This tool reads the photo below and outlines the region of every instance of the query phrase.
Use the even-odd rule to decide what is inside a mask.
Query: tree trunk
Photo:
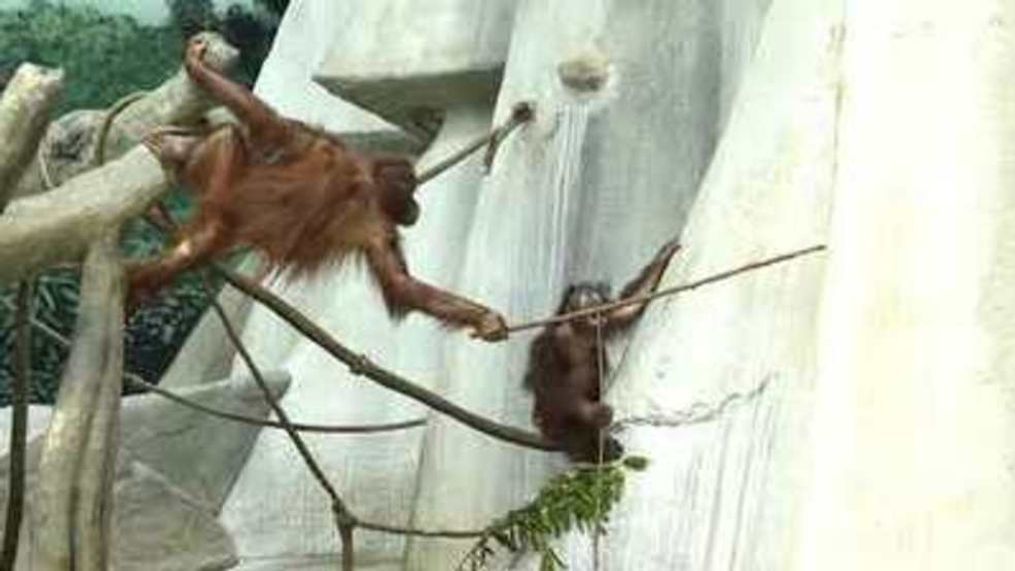
[[[78,322],[72,350],[65,368],[53,417],[43,445],[33,513],[36,529],[33,548],[36,568],[45,571],[108,571],[110,562],[111,544],[112,487],[119,441],[119,416],[123,358],[123,276],[114,233],[108,233],[92,245],[84,264]]]

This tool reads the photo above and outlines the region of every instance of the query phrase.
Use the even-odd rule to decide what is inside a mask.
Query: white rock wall
[[[334,568],[338,544],[328,503],[284,434],[278,433],[261,437],[221,516],[234,535],[243,561],[241,569]],[[450,333],[428,318],[413,314],[397,326],[390,321],[375,285],[362,264],[354,264],[310,282],[272,285],[276,290],[355,350],[425,385],[434,384],[442,373],[441,343]],[[351,144],[369,142],[355,114],[322,114],[321,107],[343,102],[307,82],[315,67],[323,66],[340,46],[343,33],[363,34],[380,17],[412,16],[400,2],[344,2],[304,1],[291,6],[270,59],[258,82],[257,93],[291,116],[322,119],[330,129],[349,135]],[[427,409],[355,376],[262,308],[253,309],[243,335],[265,367],[274,363],[292,372],[293,389],[282,403],[293,418],[308,422],[356,424],[399,421],[426,417]],[[312,436],[307,439],[347,503],[359,517],[380,523],[405,525],[412,513],[423,429],[364,436]],[[450,287],[457,276],[483,174],[480,154],[422,187],[418,196],[423,213],[418,223],[403,234],[409,267],[416,276],[439,286]],[[442,126],[418,164],[422,170],[490,128],[491,103],[468,96],[457,101],[447,99]],[[402,537],[359,531],[356,537],[356,557],[359,566],[379,569],[400,567],[405,543]],[[430,24],[427,37],[440,38],[470,30],[453,21],[445,34]],[[489,24],[506,40],[511,21],[493,20]],[[307,60],[296,55],[298,45],[304,54],[316,53]],[[420,41],[420,37],[405,35],[404,42]],[[487,44],[471,32],[464,35]],[[324,66],[341,72],[342,66]]]
[[[535,100],[538,120],[501,149],[493,174],[484,184],[458,288],[463,293],[489,301],[517,321],[551,313],[567,283],[585,279],[606,279],[618,288],[645,264],[664,241],[680,232],[712,152],[724,111],[717,95],[723,89],[719,38],[736,36],[736,29],[726,28],[711,2],[619,2],[577,1],[520,2],[496,116],[504,116],[517,100]],[[439,417],[428,432],[415,523],[420,527],[475,528],[529,499],[552,468],[562,466],[559,458],[493,441]],[[459,339],[448,340],[444,395],[495,418],[528,427],[532,398],[520,389],[530,332],[501,345],[487,346]],[[453,569],[468,544],[424,539],[413,542],[408,566],[413,569]],[[577,94],[562,85],[557,66],[576,59],[607,62],[605,87],[592,94]],[[731,59],[725,75],[734,83],[742,66]]]
[[[934,2],[895,0],[874,6],[852,0],[846,3],[842,118],[829,256],[817,338],[818,371],[815,410],[813,487],[801,500],[807,506],[799,569],[1008,570],[1015,559],[1015,529],[1013,461],[1015,333],[1015,87],[1010,76],[1015,62],[1015,4],[1006,1]]]
[[[818,242],[830,249],[654,304],[629,342],[616,346],[618,371],[607,397],[624,423],[619,435],[630,451],[651,457],[649,471],[634,476],[603,545],[603,569],[778,570],[1009,568],[1012,554],[1012,348],[1014,183],[1015,91],[1009,78],[1015,58],[1015,7],[1000,0],[938,1],[728,0],[706,1],[521,0],[494,117],[499,119],[522,98],[536,101],[538,118],[502,147],[492,174],[483,181],[474,162],[423,189],[424,218],[406,240],[410,264],[420,275],[491,304],[518,321],[550,312],[567,281],[604,278],[619,287],[667,237],[680,232],[685,248],[665,279],[671,285]],[[524,501],[561,462],[553,456],[499,443],[435,415],[425,434],[418,476],[420,433],[313,440],[351,505],[362,515],[380,521],[446,528],[476,527]],[[382,318],[380,299],[360,274],[279,289],[355,348],[418,379],[465,406],[506,422],[528,426],[530,398],[519,389],[529,333],[497,346],[437,332],[426,319],[412,318],[398,331]],[[223,514],[249,570],[331,566],[336,542],[325,504],[284,439],[265,433]],[[299,420],[325,422],[401,420],[424,411],[347,375],[264,313],[253,315],[246,332],[267,366],[284,365],[295,379],[285,403]],[[406,542],[362,533],[358,555],[364,568],[452,569],[467,543],[427,540]],[[424,164],[490,121],[488,107],[458,103],[445,109],[446,120]],[[580,97],[559,82],[558,64],[576,58],[608,61],[608,80],[600,91]],[[425,30],[406,35],[407,45],[424,45],[444,14],[459,25],[474,11],[445,2]],[[576,536],[563,543],[572,569],[592,569],[589,542]],[[372,4],[363,21],[397,21],[394,2]],[[424,75],[419,67],[371,71],[376,78]],[[288,45],[318,42],[293,31]],[[279,82],[279,103],[285,102],[291,81]],[[430,101],[417,90],[410,102]]]
[[[824,253],[748,274],[662,301],[650,308],[632,342],[609,397],[622,421],[650,417],[679,424],[689,419],[700,421],[674,426],[630,425],[622,434],[629,448],[653,460],[646,472],[631,478],[630,488],[603,543],[607,569],[789,569],[799,520],[797,492],[806,481],[801,456],[808,448],[810,401],[815,378],[816,314],[822,284]],[[825,242],[835,171],[841,17],[830,2],[775,0],[768,14],[758,47],[731,111],[729,121],[682,236],[686,249],[668,272],[663,285],[686,282],[773,255]]]

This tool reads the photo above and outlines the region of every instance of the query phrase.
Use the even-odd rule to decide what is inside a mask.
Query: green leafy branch
[[[513,553],[534,552],[541,557],[540,571],[558,571],[567,567],[553,546],[553,541],[573,530],[583,532],[604,533],[612,509],[622,497],[626,477],[625,470],[642,471],[647,465],[647,458],[632,456],[619,461],[599,466],[579,466],[554,478],[547,483],[532,502],[507,514],[491,523],[456,568],[461,571],[481,571],[487,567],[498,545]]]

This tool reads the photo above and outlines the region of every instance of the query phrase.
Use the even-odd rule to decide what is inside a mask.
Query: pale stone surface
[[[114,523],[116,534],[115,569],[126,571],[217,571],[235,567],[237,557],[232,539],[202,502],[195,500],[170,484],[164,476],[138,462],[131,462],[126,468],[127,474],[118,479],[115,491]]]
[[[27,430],[27,438],[30,440],[41,434],[43,434],[48,427],[52,414],[52,407],[44,405],[30,405],[29,410]],[[9,406],[0,409],[0,451],[6,454],[9,448],[11,424],[13,408]]]
[[[147,394],[124,399],[122,422],[124,427],[122,444],[135,458],[161,473],[176,486],[214,512],[220,508],[250,453],[261,427],[213,417],[171,401],[158,394]],[[180,396],[212,408],[255,418],[267,418],[270,408],[250,375],[228,380],[175,390]],[[284,395],[291,380],[287,373],[264,371],[265,380],[276,398]]]
[[[222,512],[221,519],[234,536],[245,567],[269,560],[302,559],[310,555],[335,554],[338,543],[328,500],[310,475],[286,435],[276,431],[262,433]],[[304,435],[324,470],[351,508],[363,517],[391,523],[403,521],[411,509],[413,479],[422,429],[416,429],[369,435]],[[363,380],[350,377],[334,360],[304,343],[283,364],[292,374],[296,383],[281,403],[292,417],[308,422],[342,424],[395,421],[421,416],[419,408]],[[365,563],[398,560],[402,541],[395,537],[357,532],[357,559]],[[370,336],[343,334],[343,338],[363,347]],[[375,299],[368,308],[381,302]]]
[[[159,384],[164,388],[171,389],[211,382],[228,377],[231,371],[233,358],[236,353],[235,347],[229,338],[217,312],[210,310],[203,315],[196,325],[162,377]],[[218,295],[218,301],[233,327],[242,331],[254,302],[235,289],[225,287]],[[255,266],[258,260],[255,256],[249,256],[243,262],[243,266]]]
[[[719,55],[715,40],[722,29],[713,3],[636,2],[583,1],[520,2],[496,116],[503,116],[517,100],[535,100],[536,121],[502,147],[495,170],[482,189],[458,291],[488,301],[518,321],[552,313],[567,283],[589,279],[610,281],[617,289],[648,261],[663,242],[680,231],[712,152],[721,121]],[[475,528],[528,500],[552,468],[562,466],[558,458],[493,442],[439,417],[428,432],[414,524],[429,528]],[[500,346],[486,346],[461,340],[450,340],[442,393],[484,414],[528,427],[532,400],[520,387],[532,333],[525,333]],[[409,567],[413,569],[453,569],[468,542],[413,541]],[[576,79],[582,89],[568,88],[559,78],[577,68],[602,68],[594,71],[595,81]]]
[[[278,30],[272,49],[259,74],[254,93],[270,99],[270,103],[282,114],[295,117],[314,125],[320,125],[340,134],[354,147],[408,152],[420,150],[421,142],[369,112],[337,97],[310,79],[331,50],[332,38],[345,38],[363,28],[358,2],[349,1],[292,0]],[[386,46],[397,45],[389,35],[383,35]]]
[[[260,428],[223,419],[218,419],[182,406],[154,393],[125,397],[122,407],[122,444],[136,460],[143,462],[161,473],[177,487],[212,511],[216,511],[243,466]],[[236,378],[192,387],[174,389],[175,393],[190,400],[224,411],[256,418],[266,418],[270,409],[249,375]],[[52,415],[52,406],[32,405],[29,412],[28,440],[45,433]],[[264,375],[276,397],[284,395],[291,380],[287,373],[266,371]],[[0,451],[7,452],[12,408],[0,408]]]
[[[329,557],[293,558],[266,559],[251,563],[244,563],[237,571],[278,571],[282,569],[289,571],[333,571],[340,568],[341,560],[339,556]],[[400,571],[404,568],[400,562],[372,564],[357,560],[355,570],[360,571]]]
[[[1015,65],[1015,3],[980,0],[961,3],[894,0],[874,6],[853,0],[846,3],[842,112],[830,248],[817,340],[818,371],[815,410],[813,484],[810,494],[799,497],[808,507],[798,568],[835,571],[850,569],[936,570],[969,569],[989,571],[1009,569],[1015,559],[1015,511],[1013,374],[1015,370],[1015,106],[1011,71]]]
[[[121,453],[117,462],[114,486],[112,558],[116,569],[128,571],[215,571],[235,566],[237,556],[231,538],[207,508],[171,484],[155,471],[130,459],[129,453]],[[33,529],[29,524],[33,517],[33,489],[39,478],[38,462],[42,441],[40,436],[29,443],[27,480],[28,486],[28,500],[20,538],[17,571],[38,571],[44,567],[32,553]],[[0,505],[6,505],[9,468],[6,455],[0,461]],[[0,533],[4,522],[0,518]]]
[[[349,23],[334,39],[317,72],[320,82],[335,93],[384,117],[412,133],[423,136],[435,130],[442,111],[465,100],[493,101],[511,36],[511,24],[517,0],[430,0],[423,10],[415,0],[370,0],[343,3],[354,12],[345,21]]]
[[[235,564],[237,557],[232,539],[214,516],[243,465],[260,429],[250,425],[217,419],[181,406],[154,393],[124,399],[122,419],[122,445],[127,459],[120,461],[114,488],[114,559],[118,569],[135,570],[187,571],[225,569]],[[269,410],[259,390],[250,378],[240,378],[179,390],[178,394],[207,406],[263,419]],[[30,411],[29,500],[26,517],[32,517],[31,489],[38,480],[38,457],[42,437],[52,412],[50,407],[33,406]],[[27,548],[33,532],[25,521],[19,568],[29,569],[33,556]],[[269,372],[264,375],[277,396],[284,394],[289,382],[289,375]],[[8,463],[6,454],[0,460],[0,505],[5,505]],[[5,449],[10,416],[8,408],[0,412],[0,425]]]
[[[620,420],[655,416],[680,422],[690,410],[701,422],[678,426],[632,426],[620,435],[631,452],[648,455],[652,462],[646,472],[631,477],[628,492],[603,543],[606,569],[790,569],[799,526],[799,491],[806,483],[809,405],[815,374],[815,318],[822,282],[824,253],[743,275],[659,302],[650,307],[622,362],[609,396]],[[772,255],[824,242],[833,186],[837,112],[840,21],[837,11],[808,0],[775,1],[768,16],[762,37],[683,235],[684,250],[668,272],[663,285],[682,283]],[[576,540],[570,544],[571,558],[588,561],[590,546]]]
[[[522,98],[537,101],[537,120],[503,146],[492,176],[482,185],[463,253],[409,240],[410,264],[445,281],[459,263],[455,288],[521,319],[548,313],[566,282],[590,277],[620,284],[669,236],[680,231],[685,248],[665,279],[671,285],[793,249],[828,241],[830,251],[761,270],[654,304],[627,346],[618,343],[618,370],[607,397],[627,426],[619,435],[629,450],[652,458],[648,471],[634,476],[603,545],[603,569],[853,570],[1008,569],[1013,558],[1011,374],[1015,373],[1012,226],[1015,216],[1011,69],[1015,63],[1015,6],[993,0],[967,2],[786,0],[656,1],[521,1],[496,117]],[[400,522],[415,501],[414,523],[424,527],[474,527],[523,502],[558,464],[553,457],[493,442],[437,417],[427,432],[418,489],[406,485],[416,469],[418,434],[311,438],[353,509],[372,520]],[[446,342],[425,333],[426,320],[410,321],[402,332],[386,325],[378,296],[358,269],[343,276],[279,289],[355,348],[416,373],[457,402],[504,421],[527,425],[530,402],[519,387],[528,335],[494,347],[452,336]],[[337,542],[325,504],[285,440],[266,432],[222,517],[237,534],[245,570],[334,568]],[[285,402],[297,418],[327,422],[403,418],[419,409],[353,379],[261,311],[245,330],[265,365],[287,367],[299,382]],[[453,569],[463,545],[419,539],[409,544],[409,569]],[[400,568],[401,539],[361,536],[362,568]],[[482,105],[470,111],[456,105],[436,143],[452,143],[452,127],[482,124]],[[571,569],[593,569],[587,539],[573,536],[563,544]],[[378,2],[363,17],[402,28],[398,2]],[[559,64],[578,61],[592,65],[566,69],[582,92],[567,91],[558,81]],[[391,68],[365,69],[378,93]],[[355,39],[382,27],[343,21]],[[405,34],[406,43],[422,42],[427,34]],[[379,109],[393,104],[362,98]]]
[[[284,434],[263,433],[221,516],[236,538],[244,570],[317,564],[336,554],[338,544],[328,503]],[[313,280],[271,286],[351,347],[425,385],[433,385],[441,371],[441,344],[449,333],[427,318],[413,314],[397,327],[390,321],[377,288],[362,263],[356,262]],[[243,333],[257,359],[266,366],[281,366],[293,374],[295,384],[282,403],[293,417],[309,422],[342,423],[400,421],[425,415],[425,408],[350,374],[340,365],[262,308],[253,309]],[[412,512],[422,431],[417,429],[364,436],[309,435],[307,439],[325,469],[356,514],[372,521],[405,525]],[[420,190],[421,220],[404,234],[408,264],[413,274],[438,286],[450,286],[456,279],[483,173],[478,156],[427,184]],[[429,150],[419,161],[423,169],[490,127],[490,106],[466,91],[445,111],[446,119]],[[366,568],[400,565],[406,540],[397,536],[364,532],[357,534],[356,562]],[[268,82],[257,90],[271,103],[278,92],[281,101],[299,101],[301,106],[290,108],[293,117],[314,116],[313,98],[300,98],[293,85]],[[359,29],[399,2],[349,3],[358,7],[346,28]],[[297,9],[321,10],[313,1],[296,4]],[[300,26],[320,25],[304,19]],[[300,28],[293,26],[290,33],[298,35]],[[343,132],[341,124],[331,130]],[[244,370],[237,361],[235,371]]]

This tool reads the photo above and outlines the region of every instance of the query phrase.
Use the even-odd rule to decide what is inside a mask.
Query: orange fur
[[[168,129],[152,134],[145,143],[178,178],[198,196],[198,215],[182,230],[181,245],[163,257],[131,269],[131,293],[135,300],[166,285],[180,272],[212,260],[240,245],[261,250],[275,271],[299,278],[340,262],[352,254],[363,254],[382,290],[388,309],[395,317],[415,308],[436,317],[449,326],[472,326],[476,335],[492,341],[506,336],[503,318],[488,308],[415,279],[408,271],[400,245],[397,225],[412,225],[419,211],[412,195],[416,184],[412,164],[403,157],[369,156],[352,151],[337,137],[281,116],[244,88],[202,63],[204,43],[191,42],[185,63],[191,78],[232,111],[242,123],[197,133]]]

